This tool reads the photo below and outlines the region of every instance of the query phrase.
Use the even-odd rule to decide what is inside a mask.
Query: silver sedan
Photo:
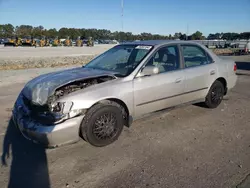
[[[72,69],[47,74],[39,76],[28,82],[20,93],[14,106],[12,118],[14,122],[25,137],[35,142],[43,144],[49,147],[54,147],[65,144],[76,142],[81,138],[94,146],[105,146],[114,142],[120,135],[124,126],[130,126],[134,120],[144,115],[184,104],[189,104],[202,102],[209,108],[216,108],[220,103],[229,90],[235,86],[237,78],[236,73],[236,65],[234,61],[221,59],[208,49],[200,44],[188,41],[137,41],[135,42],[120,44],[110,49],[94,59],[84,66]]]

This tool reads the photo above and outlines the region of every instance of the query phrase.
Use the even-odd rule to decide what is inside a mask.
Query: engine
[[[48,103],[52,103],[52,102],[57,100],[62,97],[71,93],[88,87],[93,85],[98,84],[114,79],[116,77],[108,76],[105,76],[101,77],[94,78],[78,81],[72,82],[68,84],[58,88],[54,93],[54,95],[49,98]]]

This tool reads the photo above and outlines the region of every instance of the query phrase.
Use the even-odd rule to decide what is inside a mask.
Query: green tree
[[[203,40],[204,39],[203,34],[199,31],[197,31],[191,35],[191,39],[194,40]]]
[[[39,37],[40,38],[44,35],[46,35],[46,33],[43,26],[37,26],[39,27],[34,27],[32,30],[32,36],[35,37]]]
[[[45,35],[50,38],[56,38],[54,37],[58,36],[58,30],[57,32],[56,28],[51,29],[47,30]]]
[[[181,34],[180,38],[178,39],[182,40],[186,40],[187,39],[187,35],[185,34]]]
[[[175,33],[173,38],[176,39],[180,39],[181,35],[183,34],[179,32],[178,34],[177,32]]]
[[[222,35],[222,39],[229,40],[233,40],[240,39],[240,34],[236,33],[232,33],[229,32],[225,33]]]
[[[250,32],[242,32],[244,33],[240,33],[239,38],[242,39],[250,39]]]
[[[114,39],[114,36],[110,30],[102,29],[98,30],[97,31],[97,38],[100,39]]]
[[[14,35],[14,26],[11,24],[2,24],[4,25],[0,25],[0,37],[3,38],[10,37]]]
[[[62,27],[64,28],[60,28],[58,32],[59,38],[67,38],[65,37],[70,36],[70,33],[68,28]]]
[[[19,25],[21,26],[17,26],[15,29],[15,31],[16,35],[20,37],[31,36],[32,34],[33,27],[29,25]]]
[[[141,34],[134,34],[130,32],[122,32],[118,31],[112,32],[106,29],[102,29],[88,28],[90,29],[82,28],[69,28],[63,27],[58,30],[54,28],[46,30],[43,26],[38,26],[34,27],[29,25],[22,25],[14,27],[13,25],[9,24],[0,25],[0,38],[10,37],[16,35],[22,37],[32,35],[33,37],[37,37],[46,36],[50,38],[54,38],[57,36],[60,38],[65,38],[69,36],[71,39],[75,39],[79,36],[83,38],[93,37],[95,39],[104,39],[102,40],[109,39],[113,40],[115,39],[120,41],[145,40],[155,40],[164,39],[197,40],[201,40],[206,39],[200,31],[196,31],[196,32],[189,36],[180,32],[176,32],[173,36],[171,34],[167,35],[154,34],[146,32],[142,32]],[[250,39],[250,32],[236,33],[231,33],[229,32],[225,33],[221,33],[212,33],[208,35],[207,39],[224,39],[228,40],[243,39]]]
[[[68,30],[68,36],[72,39],[77,39],[78,36],[80,36],[80,31],[77,29],[71,28],[69,29]]]

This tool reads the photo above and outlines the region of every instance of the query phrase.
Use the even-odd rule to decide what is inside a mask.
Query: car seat
[[[176,56],[170,53],[166,54],[164,54],[163,59],[163,65],[166,71],[168,71],[175,70],[179,68],[178,66],[179,64],[176,60]]]

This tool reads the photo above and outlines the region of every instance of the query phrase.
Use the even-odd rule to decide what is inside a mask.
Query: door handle
[[[215,70],[211,70],[213,71],[210,71],[210,75],[214,75],[215,74]]]
[[[179,78],[175,80],[175,83],[179,83],[183,80],[180,78]]]

